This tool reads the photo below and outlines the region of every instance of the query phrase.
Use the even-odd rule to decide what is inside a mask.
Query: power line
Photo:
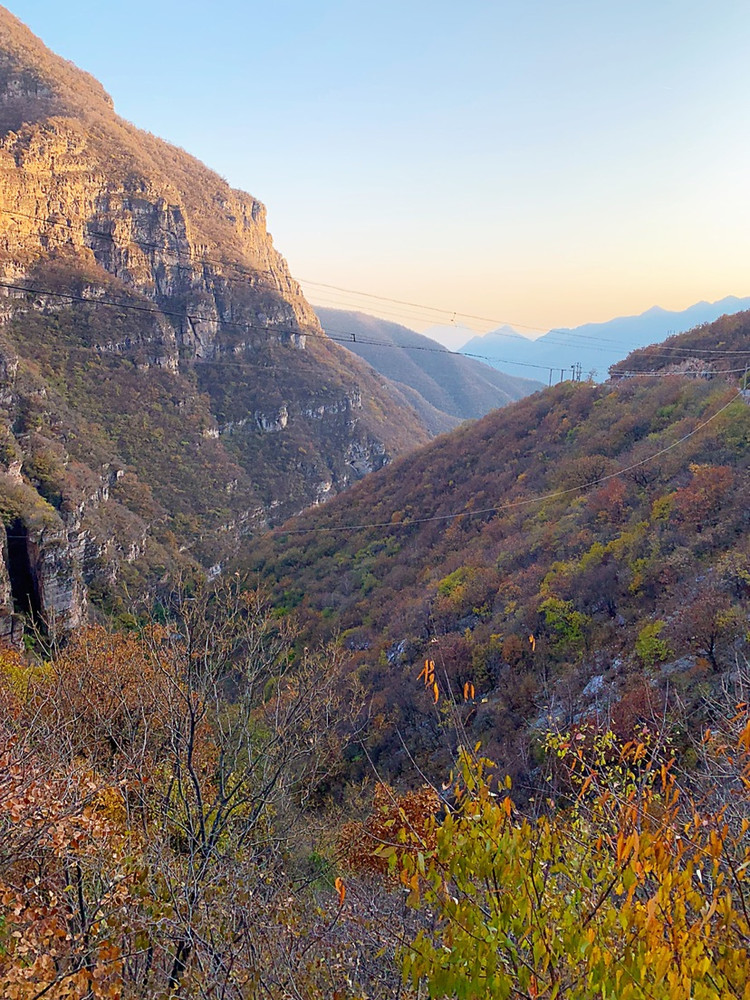
[[[69,292],[61,292],[50,289],[26,286],[8,282],[0,282],[0,288],[36,295],[48,296],[89,305],[135,311],[142,313],[174,318],[191,324],[209,322],[224,330],[249,333],[265,332],[294,337],[309,337],[330,341],[344,345],[358,343],[402,351],[410,350],[451,355],[460,358],[468,358],[498,364],[521,366],[549,372],[567,370],[568,365],[560,369],[554,365],[525,362],[466,352],[455,352],[441,346],[415,345],[402,345],[357,338],[356,333],[349,333],[345,339],[333,337],[323,332],[305,329],[291,329],[272,325],[231,323],[221,319],[208,319],[200,315],[133,303],[99,298],[93,298]],[[670,375],[711,376],[743,372],[745,367],[736,369],[710,369],[686,373],[625,371],[616,373],[625,376],[666,377]],[[242,365],[243,361],[239,359],[196,359],[195,364],[227,364]]]
[[[532,326],[512,321],[486,317],[410,302],[372,293],[364,292],[299,278],[299,282],[304,285],[310,285],[339,292],[368,298],[382,302],[387,302],[451,316],[477,320],[482,322],[536,331],[543,331],[544,327]],[[557,346],[570,346],[562,341],[554,342],[546,339],[551,335],[586,340],[611,346],[606,349],[615,352],[619,349],[609,338],[596,336],[591,334],[583,334],[561,328],[554,328],[546,331],[542,338],[537,338],[532,344],[544,340],[546,344],[553,343]],[[737,354],[750,354],[749,350],[696,349],[696,353]],[[513,334],[501,330],[491,331],[493,336],[513,338]],[[692,350],[677,345],[671,346],[660,344],[670,350]],[[646,350],[648,346],[634,350]]]
[[[143,306],[133,303],[120,302],[104,299],[93,299],[86,296],[40,288],[31,288],[12,283],[0,282],[0,288],[24,292],[29,294],[50,296],[76,302],[135,311],[184,319],[192,318],[186,313],[166,310],[159,307]]]
[[[43,295],[60,298],[69,301],[152,314],[156,316],[162,315],[193,323],[210,322],[225,330],[233,330],[239,332],[271,332],[284,335],[311,337],[344,344],[356,342],[356,334],[349,334],[345,340],[332,337],[324,332],[311,331],[306,329],[288,329],[271,325],[249,324],[236,324],[218,319],[211,319],[187,312],[179,312],[158,307],[144,306],[126,302],[91,297],[36,287],[30,287],[7,282],[0,282],[0,288],[22,292],[34,295]],[[446,353],[459,357],[469,357],[473,356],[450,351],[439,346],[433,347],[416,345],[412,348],[401,347],[383,342],[377,346],[390,347],[397,350],[412,349],[440,353]],[[549,371],[549,366],[495,359],[499,363],[520,365]],[[197,363],[215,363],[242,364],[241,360],[225,359],[202,359]]]
[[[195,258],[190,251],[184,252],[177,250],[172,250],[161,245],[133,239],[119,240],[117,242],[126,245],[150,248],[176,257],[187,256],[191,263],[176,266],[182,269],[192,269],[197,265],[212,263],[224,267],[228,266],[251,278],[255,277],[259,274],[266,275],[273,275],[270,271],[245,269],[240,265],[216,259],[201,257]],[[70,228],[67,224],[12,210],[0,208],[0,213],[31,219],[49,225],[58,226],[69,232]],[[490,359],[499,364],[517,365],[524,367],[537,368],[548,372],[550,366],[528,362],[500,359]],[[188,319],[195,322],[204,321],[199,317],[188,314],[180,314],[159,308],[150,310],[146,307],[137,307],[144,311],[160,312],[165,315]],[[87,229],[82,235],[106,239],[113,243],[115,242],[115,235],[106,232]],[[337,338],[328,336],[327,338],[340,343],[346,343],[355,342],[356,334],[346,332],[346,340],[337,340]],[[442,352],[442,348],[437,347],[433,348],[414,346],[409,349]],[[124,303],[101,302],[105,305],[117,305],[122,308],[138,308]],[[249,332],[253,329],[270,329],[285,332],[276,327],[242,327]],[[397,347],[400,345],[390,345],[384,342],[369,341],[372,345]],[[239,279],[221,275],[223,279],[232,282],[239,282]],[[72,296],[67,296],[73,301],[94,301],[84,298],[76,298]],[[306,336],[322,336],[316,332],[304,331]],[[29,291],[36,291],[40,294],[56,294],[50,291],[34,290],[29,289]],[[0,283],[0,287],[19,287]],[[455,352],[447,352],[461,357],[461,352]],[[473,355],[478,359],[482,359],[481,355]],[[231,328],[222,323],[225,329]],[[274,285],[273,290],[280,291]],[[301,331],[294,331],[295,335]],[[176,234],[171,234],[176,238]]]
[[[378,301],[393,303],[453,317],[458,317],[501,325],[509,325],[535,331],[545,330],[544,328],[536,326],[474,315],[456,310],[451,310],[393,298],[381,295],[343,288],[339,286],[331,285],[313,281],[309,279],[299,278],[299,283],[304,284],[368,298]]]
[[[205,264],[212,264],[237,270],[245,276],[252,278],[259,274],[273,276],[273,272],[260,268],[251,268],[234,262],[202,255],[196,257],[191,249],[184,250],[167,248],[161,244],[132,238],[122,239],[109,232],[89,228],[90,224],[84,220],[79,220],[83,237],[91,237],[105,239],[115,243],[149,249],[180,258],[186,258],[190,263],[180,267],[191,268]],[[16,216],[60,228],[72,235],[71,228],[69,223],[4,208],[0,208],[0,214]],[[161,230],[175,240],[180,239],[178,234],[159,226]],[[226,279],[235,281],[239,279]]]
[[[540,338],[533,340],[521,338],[526,345],[538,345],[543,349],[550,346],[575,350],[576,344],[570,344],[571,340],[592,341],[581,346],[589,351],[596,351],[622,357],[623,351],[622,346],[616,344],[609,338],[576,333],[565,329],[553,329]],[[660,343],[658,348],[674,352],[680,352],[689,356],[695,354],[713,354],[719,356],[750,356],[750,349],[693,348]],[[516,342],[519,335],[499,330],[494,330],[485,335],[477,334],[479,340],[486,337],[503,338]],[[651,357],[672,357],[673,355],[657,355],[652,352],[653,343],[627,349],[627,353],[638,351],[648,351]],[[358,308],[347,310],[341,308],[342,302],[335,306],[323,306],[322,308],[346,311],[359,311]],[[390,316],[401,317],[401,312],[388,311]],[[542,368],[559,367],[541,364]],[[326,325],[326,330],[333,329],[330,325]],[[485,320],[489,322],[502,322],[497,320]],[[465,356],[469,356],[468,352],[461,351]],[[473,355],[479,358],[483,355]]]
[[[729,374],[737,374],[746,371],[746,366],[730,369],[708,369],[696,371],[684,371],[648,370],[644,371],[634,370],[617,370],[613,373],[615,377],[689,377],[697,376],[705,377]],[[679,359],[671,359],[676,361]]]
[[[247,267],[237,263],[203,255],[196,256],[189,250],[172,249],[157,243],[129,238],[124,240],[109,232],[92,229],[86,220],[80,220],[82,236],[109,240],[110,242],[148,249],[179,258],[186,258],[190,263],[176,266],[186,269],[207,264],[230,268],[244,277],[253,278],[260,274],[274,278],[273,272],[264,269]],[[459,316],[499,325],[511,325],[539,332],[545,328],[480,317],[447,309],[407,302],[370,293],[365,293],[310,281],[305,279],[296,279],[289,275],[292,281],[321,287],[351,295],[363,296],[383,302],[388,302],[446,316]],[[46,225],[60,228],[71,234],[70,223],[5,208],[0,208],[1,214],[28,219]],[[179,239],[178,234],[160,226],[163,232],[175,240]],[[226,281],[237,281],[241,280],[223,275]]]
[[[347,333],[349,337],[357,337],[353,342],[360,344],[366,344],[374,346],[391,347],[407,350],[424,350],[448,353],[460,357],[465,357],[505,364],[516,364],[529,365],[546,370],[559,370],[560,365],[552,364],[544,364],[506,360],[476,353],[463,351],[452,351],[446,347],[433,347],[418,345],[404,345],[383,341],[377,341],[327,325],[324,331],[329,332]],[[672,355],[662,354],[649,350],[649,357],[673,360],[678,360]],[[750,349],[742,351],[715,352],[734,356],[750,356]],[[554,341],[553,346],[567,349],[576,346],[559,341]],[[588,350],[601,350],[610,353],[614,353],[614,349],[588,347]],[[688,348],[683,348],[691,357],[693,352]],[[634,348],[632,352],[639,351],[646,350],[646,348]],[[416,336],[426,336],[421,333]]]
[[[540,502],[559,498],[586,490],[617,478],[644,466],[681,445],[707,426],[725,411],[743,394],[739,389],[730,399],[709,417],[683,436],[649,456],[617,471],[595,479],[581,485],[499,505],[477,509],[460,511],[442,515],[435,515],[412,519],[402,522],[385,521],[331,526],[322,525],[314,528],[278,528],[273,530],[276,535],[299,534],[323,531],[352,531],[370,528],[407,528],[417,524],[449,521],[464,517],[469,517],[518,508]]]

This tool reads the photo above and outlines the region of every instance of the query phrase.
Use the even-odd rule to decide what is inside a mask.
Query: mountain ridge
[[[632,351],[662,340],[666,337],[718,319],[723,314],[739,312],[750,308],[750,298],[727,296],[715,302],[700,301],[682,310],[668,310],[656,305],[637,315],[620,316],[601,323],[589,323],[573,328],[556,328],[533,341],[506,327],[470,339],[460,349],[463,353],[484,355],[487,363],[502,370],[513,369],[520,364],[536,364],[551,369],[553,382],[561,379],[560,372],[569,372],[573,363],[580,363],[584,374],[592,373],[596,381],[605,381],[610,366],[620,361]]]
[[[15,635],[26,612],[71,628],[86,614],[87,593],[112,612],[122,608],[123,587],[134,593],[156,587],[172,573],[218,572],[243,538],[333,494],[431,436],[408,399],[379,375],[327,338],[267,232],[265,207],[257,199],[234,188],[190,155],[119,118],[108,95],[92,77],[55,55],[5,8],[0,8],[0,496],[6,529],[0,564],[0,632]]]
[[[446,415],[438,432],[450,429],[463,420],[481,417],[490,410],[508,403],[542,387],[540,382],[501,373],[489,366],[451,351],[436,341],[405,326],[358,312],[315,306],[315,310],[325,331],[335,336],[352,338],[351,342],[344,342],[344,346],[371,365],[382,375],[420,395],[430,405]]]

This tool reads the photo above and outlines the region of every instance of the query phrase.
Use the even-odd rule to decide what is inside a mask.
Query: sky
[[[266,204],[273,238],[312,303],[371,312],[423,331],[440,323],[450,344],[452,326],[483,332],[507,323],[526,335],[643,312],[653,305],[680,310],[697,301],[750,294],[750,60],[747,55],[750,7],[745,0],[465,0],[460,4],[438,0],[309,0],[212,0],[12,0],[7,6],[52,48],[101,80],[122,117],[184,148]]]

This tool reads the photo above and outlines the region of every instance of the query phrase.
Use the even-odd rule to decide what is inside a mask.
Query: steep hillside
[[[0,571],[0,632],[12,629],[12,611],[35,610],[73,625],[83,614],[87,589],[107,603],[124,584],[136,591],[177,566],[219,567],[244,536],[324,499],[430,437],[429,432],[404,395],[326,337],[266,231],[264,207],[185,153],[119,119],[98,82],[53,54],[8,12],[0,7],[0,337],[4,465],[0,473],[8,546]]]
[[[518,363],[541,365],[552,369],[552,380],[570,377],[572,364],[580,364],[584,376],[590,374],[597,382],[606,379],[609,367],[622,359],[630,352],[661,341],[668,336],[715,320],[725,314],[732,314],[750,307],[750,299],[730,296],[713,303],[700,302],[682,311],[672,311],[654,307],[637,316],[618,317],[607,322],[586,324],[572,329],[562,328],[553,330],[533,341],[521,336],[508,326],[471,339],[461,349],[464,353],[485,355],[499,360],[486,362],[502,370],[525,374],[524,369],[517,367]]]
[[[418,394],[432,406],[449,418],[439,430],[446,430],[463,420],[481,417],[492,409],[503,406],[541,388],[542,384],[529,379],[506,375],[482,363],[450,351],[438,343],[403,326],[360,313],[322,307],[314,307],[325,331],[337,340],[344,340],[346,347],[392,381]],[[413,404],[418,407],[418,401],[412,397]]]
[[[278,607],[292,610],[305,622],[309,637],[340,631],[354,668],[373,690],[373,711],[380,728],[371,739],[384,767],[397,768],[407,745],[426,769],[444,744],[431,698],[416,679],[426,657],[435,660],[441,694],[460,699],[465,684],[473,684],[477,695],[462,711],[469,739],[480,738],[491,756],[528,778],[533,729],[550,718],[566,726],[590,712],[612,713],[616,725],[646,717],[664,695],[664,681],[683,695],[713,681],[746,653],[750,607],[750,410],[735,378],[694,378],[655,372],[644,378],[622,378],[607,384],[564,382],[463,427],[356,486],[345,498],[295,520],[262,541],[250,565],[273,587]],[[688,335],[690,350],[722,350],[732,326],[731,346],[750,360],[750,316],[746,314]]]

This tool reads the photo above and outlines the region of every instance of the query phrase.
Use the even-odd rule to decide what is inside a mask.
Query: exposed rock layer
[[[402,395],[327,338],[267,232],[264,206],[250,195],[236,190],[192,157],[119,119],[99,83],[53,54],[9,13],[0,7],[0,253],[2,342],[0,346],[0,498],[6,534],[0,597],[9,635],[13,613],[39,614],[70,627],[85,613],[86,593],[111,604],[122,582],[136,589],[178,566],[217,567],[237,547],[238,539],[321,500],[429,437],[427,431]]]

